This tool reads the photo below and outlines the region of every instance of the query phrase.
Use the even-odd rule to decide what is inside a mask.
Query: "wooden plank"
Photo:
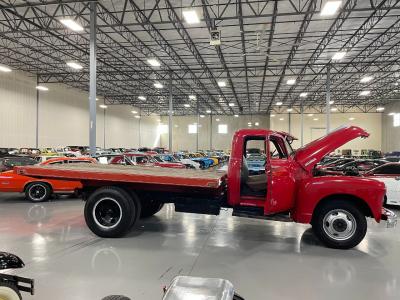
[[[71,164],[67,165],[22,166],[13,168],[19,174],[35,177],[85,181],[87,180],[117,182],[153,184],[210,188],[218,188],[226,177],[226,173],[214,171],[185,169],[181,169],[154,167],[129,166],[117,165],[86,164]]]

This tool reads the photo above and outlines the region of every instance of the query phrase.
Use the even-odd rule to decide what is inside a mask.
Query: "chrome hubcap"
[[[340,209],[336,209],[328,212],[325,216],[323,220],[323,228],[326,234],[332,239],[341,241],[346,240],[350,238],[354,235],[357,226],[355,218],[352,214],[345,210]]]

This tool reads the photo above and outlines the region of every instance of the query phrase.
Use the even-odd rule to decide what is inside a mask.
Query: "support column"
[[[200,123],[199,106],[199,102],[198,97],[196,97],[197,109],[197,120],[196,141],[196,151],[200,150],[199,149],[199,127]]]
[[[103,109],[103,147],[105,150],[106,146],[106,109]],[[104,101],[104,106],[105,104],[105,99]]]
[[[35,147],[38,148],[39,148],[39,104],[40,96],[39,91],[40,90],[36,89],[36,126]],[[37,74],[37,81],[36,86],[40,85],[39,84],[39,77]]]
[[[328,63],[327,69],[327,73],[326,90],[326,127],[327,135],[330,131],[330,101],[331,97],[330,84],[330,67],[331,67]]]
[[[96,20],[97,16],[96,9],[96,1],[90,2],[90,76],[89,99],[90,121],[89,136],[90,155],[95,155],[96,151],[96,26],[97,28]]]
[[[213,147],[212,139],[213,137],[213,127],[212,129],[213,121],[213,117],[211,112],[210,117],[210,130],[209,128],[210,132],[210,149],[208,150],[214,150],[212,149]]]
[[[288,133],[291,134],[291,112],[289,112],[288,115]]]
[[[173,103],[172,94],[172,75],[170,72],[169,89],[169,108],[168,117],[169,115],[168,122],[169,128],[168,132],[169,140],[169,151],[171,152],[173,151],[172,142],[172,133],[173,128],[172,123]]]
[[[301,100],[301,146],[305,145],[304,144],[304,113],[303,100]]]
[[[141,146],[141,121],[142,117],[141,113],[141,109],[139,109],[139,114],[140,118],[138,120],[138,146],[139,144],[138,148],[142,147]]]

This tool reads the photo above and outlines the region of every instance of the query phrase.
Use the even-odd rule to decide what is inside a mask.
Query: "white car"
[[[386,186],[386,199],[385,204],[392,205],[400,206],[400,163],[388,163],[383,165],[382,165],[371,170],[365,173],[364,172],[364,176],[383,182]]]

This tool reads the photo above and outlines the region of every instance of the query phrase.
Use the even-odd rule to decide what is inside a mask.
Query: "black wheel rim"
[[[95,205],[93,209],[93,216],[95,221],[98,226],[104,229],[111,229],[115,227],[120,223],[122,216],[122,210],[120,205],[115,199],[111,198],[103,198],[98,200]]]
[[[35,200],[41,200],[45,198],[47,192],[45,187],[41,185],[35,185],[30,188],[29,193],[30,197]]]

